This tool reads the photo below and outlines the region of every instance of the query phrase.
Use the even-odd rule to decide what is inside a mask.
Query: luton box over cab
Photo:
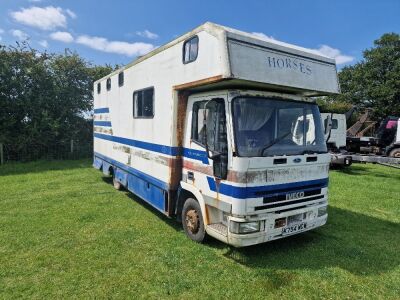
[[[310,50],[272,40],[263,40],[253,35],[210,23],[205,24],[134,61],[126,66],[95,82],[94,87],[94,166],[114,178],[115,187],[125,187],[166,215],[178,217],[189,237],[201,242],[207,234],[235,246],[245,246],[275,239],[321,226],[326,222],[327,190],[329,156],[326,152],[324,133],[318,108],[309,96],[327,95],[339,92],[335,62]]]

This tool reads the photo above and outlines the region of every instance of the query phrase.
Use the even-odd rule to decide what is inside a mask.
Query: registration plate
[[[282,231],[282,235],[290,234],[301,231],[306,229],[306,223],[300,223],[298,224],[297,224],[283,228]]]

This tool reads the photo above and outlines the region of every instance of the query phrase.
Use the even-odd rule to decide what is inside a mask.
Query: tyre
[[[392,157],[396,158],[400,158],[400,148],[395,148],[397,149],[393,149],[390,153],[389,156]]]
[[[116,190],[121,190],[122,188],[122,184],[116,179],[115,175],[115,171],[112,173],[113,185]]]
[[[204,225],[203,218],[200,205],[196,200],[192,198],[188,198],[185,202],[183,206],[182,213],[182,220],[183,228],[187,236],[192,240],[201,243],[205,241],[206,237],[205,227]]]

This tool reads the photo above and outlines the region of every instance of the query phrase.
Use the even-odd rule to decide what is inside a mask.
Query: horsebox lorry
[[[165,215],[178,218],[188,237],[199,242],[210,236],[237,247],[252,245],[277,239],[316,228],[327,222],[327,193],[330,156],[327,151],[324,131],[318,107],[310,97],[339,93],[335,61],[306,49],[275,41],[264,40],[250,34],[207,22],[193,30],[158,48],[94,83],[94,167],[113,177],[114,186],[118,189],[124,187]]]

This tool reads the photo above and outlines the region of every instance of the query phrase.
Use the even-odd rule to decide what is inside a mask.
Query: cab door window
[[[206,137],[207,139],[207,145],[209,150],[223,153],[227,153],[227,137],[226,128],[225,105],[223,99],[213,99],[214,101],[198,101],[193,104],[192,117],[192,132],[191,137],[193,141],[204,147],[206,146]]]

